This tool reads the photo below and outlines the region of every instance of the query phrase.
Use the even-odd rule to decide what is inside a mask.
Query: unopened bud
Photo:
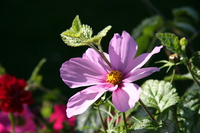
[[[188,42],[186,38],[184,36],[182,39],[181,37],[180,44],[180,45],[185,46],[186,46]]]
[[[176,54],[173,54],[169,56],[169,61],[175,63],[176,63],[180,62],[180,56]]]
[[[188,42],[186,38],[184,36],[182,39],[181,37],[180,43],[182,51],[185,51],[185,48]]]

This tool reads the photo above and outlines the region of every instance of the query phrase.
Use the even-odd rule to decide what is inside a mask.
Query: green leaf
[[[152,36],[155,34],[153,34],[155,31],[156,30],[159,28],[161,28],[163,25],[163,21],[161,17],[159,16],[152,16],[154,17],[147,18],[142,21],[140,25],[139,25],[135,28],[133,29],[132,34],[133,38],[138,38],[141,34],[150,35],[148,36]]]
[[[198,52],[195,52],[191,58],[189,60],[192,74],[193,74],[196,79],[200,82],[200,51],[196,51]]]
[[[84,41],[91,38],[93,32],[91,27],[87,25],[82,25],[78,15],[77,15],[73,21],[72,23],[72,27],[61,33],[62,40],[68,45],[71,46],[75,47],[80,46],[86,45],[88,44],[84,42]]]
[[[156,123],[148,119],[143,119],[143,120],[135,122],[133,125],[133,127],[134,131],[130,133],[159,133],[156,131],[157,125],[155,124]]]
[[[91,43],[97,45],[99,45],[101,41],[101,40],[106,34],[109,30],[110,30],[111,26],[108,26],[102,30],[99,34],[93,37],[92,38],[93,31],[91,27],[87,25],[81,24],[81,22],[78,15],[77,15],[73,21],[72,23],[72,27],[61,33],[62,40],[68,45],[74,47],[82,46],[87,45]]]
[[[146,52],[144,51],[149,52],[149,50],[154,46],[150,46],[151,44],[155,44],[150,42],[153,42],[152,37],[154,37],[154,34],[158,29],[163,28],[163,23],[164,25],[163,19],[159,16],[152,16],[154,17],[147,18],[142,21],[140,25],[139,25],[135,28],[133,30],[131,36],[132,34],[132,36],[136,41],[138,45],[139,50],[138,48],[137,55],[135,56],[141,55],[139,54]]]
[[[167,120],[164,120],[161,127],[160,128],[159,127],[157,131],[160,133],[177,133],[178,131],[178,129],[176,125],[170,120],[166,119]]]
[[[79,115],[76,117],[77,121],[76,130],[82,133],[92,133],[97,130],[98,130],[100,125],[101,125],[101,120],[100,122],[99,116],[96,110],[90,107],[86,110],[88,111],[86,111],[80,115]],[[103,112],[101,112],[101,113],[104,118],[105,113]],[[102,107],[102,106],[103,105],[99,106]]]
[[[191,58],[190,59],[190,60],[193,64],[194,65],[199,69],[200,69],[200,51],[196,51],[198,52],[195,52]]]
[[[188,23],[175,21],[174,24],[176,27],[187,32],[193,33],[193,34],[197,32],[195,28],[196,27],[194,27],[190,24]]]
[[[178,121],[179,121],[182,132],[193,133],[199,133],[200,131],[200,98],[200,92],[199,90],[197,91],[192,91],[184,94],[181,98],[179,103],[178,104],[178,108],[177,112],[179,117],[178,116]]]
[[[53,106],[51,102],[47,100],[45,100],[42,104],[42,106],[40,108],[41,115],[45,118],[49,118],[52,112],[52,110]]]
[[[176,90],[171,84],[171,83],[163,81],[153,80],[147,80],[141,87],[143,91],[142,92],[140,97],[142,101],[143,101],[146,106],[155,108],[156,109],[160,111],[158,112],[162,112],[171,106],[177,103],[179,99],[179,97],[177,93],[176,94]]]
[[[61,34],[68,36],[73,37],[80,37],[82,32],[82,27],[81,22],[78,15],[77,15],[73,21],[72,23],[72,27],[68,30],[67,30]]]
[[[31,75],[31,76],[27,82],[28,82],[28,84],[40,85],[42,80],[42,75],[39,74],[39,72],[41,68],[46,61],[46,59],[44,58],[40,60],[40,61],[34,69]]]
[[[200,20],[199,19],[199,15],[198,14],[193,8],[189,7],[182,7],[180,8],[176,8],[172,10],[172,12],[174,16],[174,17],[178,18],[176,17],[181,17],[186,16],[186,15],[191,17],[192,18],[196,21]]]
[[[177,36],[171,33],[157,33],[156,36],[161,42],[161,44],[165,45],[167,49],[168,49],[173,52],[178,54],[179,55],[184,55],[183,51],[182,51],[180,43],[179,45],[179,40]]]
[[[174,80],[173,78],[174,82],[176,80],[193,80],[193,79],[190,73],[188,73],[183,75],[175,74],[174,76]],[[164,77],[164,81],[170,81],[172,77],[172,75],[168,76],[166,76]]]
[[[145,50],[149,47],[149,43],[151,39],[152,38],[148,35],[143,35],[139,36],[136,40],[136,41],[139,47],[138,46],[138,50],[136,56],[137,56],[145,52]]]
[[[0,76],[6,73],[6,71],[4,67],[0,64]]]
[[[101,41],[104,36],[106,36],[107,32],[111,29],[111,26],[108,26],[106,27],[95,36],[92,38],[86,41],[89,43],[95,44],[96,45],[100,45]]]
[[[135,122],[133,126],[135,131],[135,129],[156,129],[157,127],[157,125],[155,124],[156,123],[148,119],[144,119],[141,121]]]

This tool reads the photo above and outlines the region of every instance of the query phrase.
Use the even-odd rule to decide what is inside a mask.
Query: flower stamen
[[[111,70],[110,73],[107,74],[106,81],[113,85],[116,85],[121,83],[122,81],[122,77],[123,79],[121,72],[116,70]]]

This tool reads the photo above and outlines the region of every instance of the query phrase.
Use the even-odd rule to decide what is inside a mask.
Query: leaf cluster
[[[68,45],[74,47],[82,46],[87,45],[95,44],[96,45],[100,45],[102,39],[107,33],[111,28],[111,26],[108,26],[106,27],[96,35],[92,37],[93,32],[91,27],[87,25],[81,24],[81,22],[78,15],[77,15],[73,21],[72,23],[72,27],[61,33],[62,40]]]

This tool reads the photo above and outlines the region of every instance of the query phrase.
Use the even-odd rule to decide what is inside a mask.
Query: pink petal
[[[148,76],[154,72],[159,71],[160,71],[160,69],[156,67],[146,67],[148,68],[143,68],[135,70],[136,71],[131,72],[124,78],[123,82],[129,82],[127,83],[132,82],[133,82],[140,79]]]
[[[9,133],[7,129],[4,125],[0,123],[0,133]]]
[[[73,58],[69,60],[62,64],[62,66],[60,69],[61,77],[64,82],[70,87],[73,88],[85,86],[93,85],[101,83],[104,79],[105,81],[105,76],[107,73],[100,67],[89,60],[81,58]]]
[[[142,90],[141,89],[138,85],[131,83],[123,83],[121,87],[114,91],[112,95],[112,100],[115,107],[117,109],[122,112],[124,112],[128,110],[133,107],[134,107],[135,104],[139,99],[140,94]]]
[[[90,48],[88,49],[87,49],[83,56],[84,59],[87,59],[91,61],[103,69],[107,72],[109,72],[111,69],[108,65],[103,59],[100,55],[100,54],[96,52],[98,51],[93,50],[95,49]],[[109,55],[106,53],[103,54],[106,56],[106,57],[109,62]]]
[[[67,104],[67,111],[66,109],[67,117],[69,118],[76,115],[80,114],[86,111],[89,106],[91,105],[107,91],[101,86],[93,86],[88,88],[87,88],[82,91],[79,92],[72,96],[69,100]]]
[[[130,72],[142,67],[151,57],[153,55],[160,52],[160,51],[163,46],[161,45],[162,46],[157,46],[153,49],[151,53],[145,53],[140,55],[131,61],[131,63],[129,64],[124,72],[124,74],[128,74]]]
[[[131,62],[135,55],[137,50],[137,45],[133,38],[125,31],[123,31],[121,36],[118,34],[114,34],[114,36],[110,42],[109,49],[110,60],[113,68],[115,70],[123,71],[130,62]]]
[[[63,124],[66,120],[67,122],[66,111],[66,106],[62,104],[58,104],[54,106],[54,112],[52,112],[52,113],[49,120],[50,122],[54,122],[53,126],[54,130],[59,130],[63,128]]]

